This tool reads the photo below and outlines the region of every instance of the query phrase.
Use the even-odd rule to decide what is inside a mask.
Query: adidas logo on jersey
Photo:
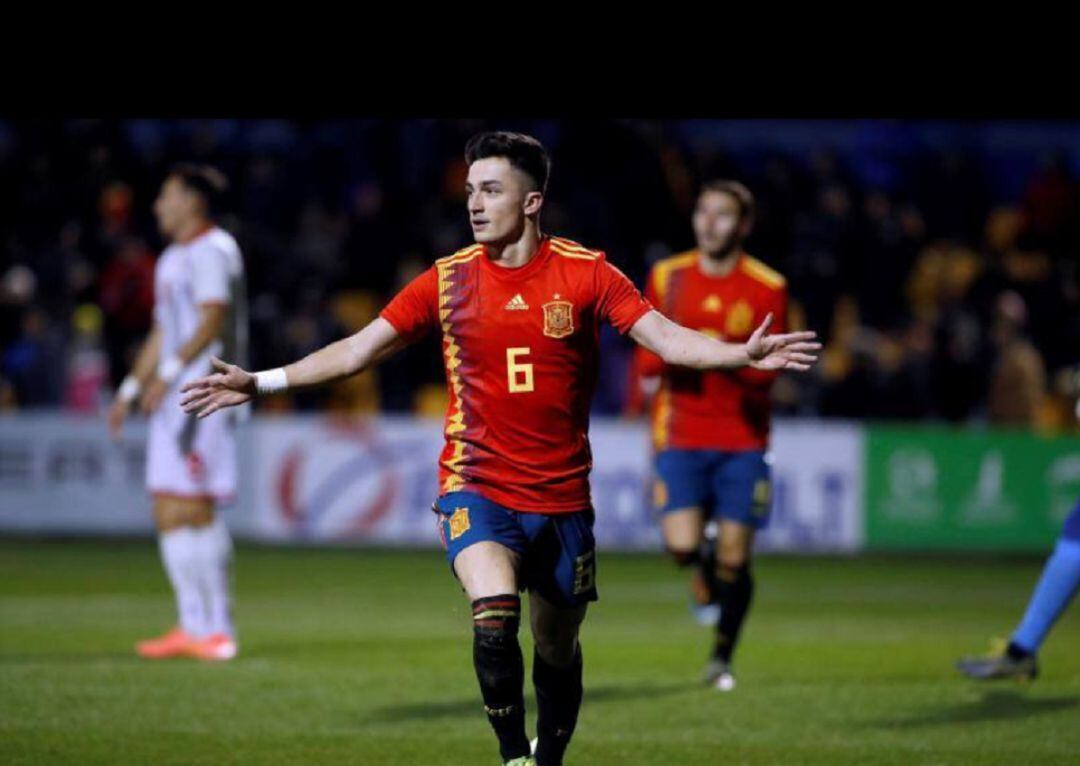
[[[505,310],[515,311],[516,310],[525,310],[530,309],[528,305],[520,294],[515,294],[505,306]]]

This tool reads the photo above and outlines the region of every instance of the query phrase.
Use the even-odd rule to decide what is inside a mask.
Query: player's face
[[[705,191],[699,197],[693,214],[692,223],[699,251],[712,255],[725,255],[738,246],[745,235],[742,225],[739,202],[729,193]]]
[[[160,231],[165,237],[174,237],[186,221],[198,214],[199,206],[198,196],[187,189],[177,177],[168,177],[164,183],[154,204],[154,211]]]
[[[476,160],[470,166],[466,184],[470,222],[476,243],[512,242],[520,237],[527,217],[538,213],[542,200],[542,194],[534,189],[527,175],[513,167],[506,158],[493,157]]]

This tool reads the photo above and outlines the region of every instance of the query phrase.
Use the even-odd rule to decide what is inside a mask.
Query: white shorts
[[[147,486],[150,493],[192,498],[210,499],[220,503],[230,503],[235,496],[237,484],[237,454],[234,413],[227,411],[217,412],[202,420],[184,413],[179,404],[180,397],[174,391],[169,394],[150,418],[146,467]]]

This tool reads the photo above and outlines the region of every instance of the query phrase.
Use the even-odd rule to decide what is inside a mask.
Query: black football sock
[[[499,742],[501,756],[504,761],[530,755],[530,744],[525,732],[525,714],[523,694],[524,676],[523,658],[517,636],[521,609],[520,598],[515,593],[482,598],[472,602],[474,626],[474,664],[487,716]]]
[[[569,666],[561,668],[546,663],[538,652],[534,652],[533,677],[538,708],[536,761],[538,766],[561,766],[563,757],[575,728],[583,696],[582,675],[583,662],[581,648],[579,643],[573,661]]]
[[[717,542],[715,538],[705,537],[700,545],[698,562],[701,579],[706,585],[710,594],[710,602],[718,603],[719,595],[717,577],[717,562],[716,558],[717,548]]]
[[[718,567],[716,576],[717,594],[721,609],[721,615],[717,628],[714,658],[730,663],[740,631],[751,602],[753,591],[753,579],[748,565],[736,568]]]

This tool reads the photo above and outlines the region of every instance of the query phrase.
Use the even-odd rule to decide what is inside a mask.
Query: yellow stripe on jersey
[[[591,261],[596,260],[601,256],[600,251],[591,250],[584,247],[573,241],[562,238],[552,238],[551,243],[551,249],[558,254],[564,257]]]
[[[460,260],[466,260],[470,257],[473,257],[481,253],[483,249],[483,245],[477,244],[462,249],[448,256],[440,258],[434,262],[438,265],[446,264]]]
[[[454,435],[466,429],[461,395],[464,387],[456,369],[462,364],[459,355],[461,349],[457,343],[449,317],[452,310],[446,307],[451,299],[450,291],[454,284],[453,279],[455,267],[472,260],[482,252],[482,246],[477,245],[463,250],[452,256],[436,261],[438,281],[439,315],[444,338],[444,354],[447,377],[453,394],[451,410],[448,414],[445,432],[447,440],[453,445],[453,453],[445,466],[450,473],[444,482],[443,492],[460,490],[464,485],[464,478],[460,475],[461,465],[464,461],[465,443]]]
[[[654,450],[661,450],[667,448],[670,435],[671,401],[671,395],[666,376],[662,382],[660,390],[657,395],[657,400],[654,412],[652,433]]]
[[[757,259],[747,255],[740,262],[742,270],[751,277],[773,289],[782,289],[786,284],[786,279],[778,272]]]
[[[599,256],[600,251],[588,248],[577,242],[564,237],[551,237],[551,244],[560,246],[568,250],[576,250],[585,253]]]
[[[666,299],[668,285],[673,271],[691,266],[696,262],[697,252],[692,250],[665,258],[657,262],[653,267],[652,277],[654,281],[657,298],[661,303]]]

